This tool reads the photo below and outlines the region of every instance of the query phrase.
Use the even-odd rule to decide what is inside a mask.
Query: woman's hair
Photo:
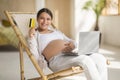
[[[47,8],[42,8],[42,9],[38,11],[37,16],[37,20],[41,14],[41,13],[45,12],[51,16],[51,19],[53,19],[53,15],[51,11]]]

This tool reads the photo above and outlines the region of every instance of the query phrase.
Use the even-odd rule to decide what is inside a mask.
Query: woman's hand
[[[64,52],[71,52],[75,47],[73,42],[69,42],[64,45],[66,46],[63,51]]]
[[[32,38],[35,34],[35,28],[30,28],[29,33],[29,37]]]

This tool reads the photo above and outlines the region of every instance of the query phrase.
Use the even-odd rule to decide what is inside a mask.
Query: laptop
[[[94,53],[98,53],[99,49],[99,44],[100,32],[98,31],[91,31],[87,32],[79,32],[79,41],[77,53],[76,51],[74,52],[70,52],[64,55],[69,56],[76,56],[84,54],[89,55]]]
[[[79,39],[78,52],[79,55],[83,54],[87,54],[98,53],[99,49],[99,44],[100,32],[98,31],[90,31],[88,32],[80,32],[79,35]]]

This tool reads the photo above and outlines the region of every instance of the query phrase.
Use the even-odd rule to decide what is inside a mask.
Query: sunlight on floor
[[[112,51],[104,49],[100,49],[100,53],[110,54],[113,55],[115,53]]]
[[[107,67],[115,69],[120,69],[120,56],[119,52],[120,54],[120,49],[117,47],[112,47],[105,45],[104,46],[104,47],[100,49],[100,53],[103,53],[110,62],[110,65]]]
[[[109,67],[112,68],[116,69],[120,69],[120,61],[112,61]]]

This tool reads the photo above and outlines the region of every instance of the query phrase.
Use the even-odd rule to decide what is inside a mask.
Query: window
[[[103,15],[120,15],[120,0],[106,0],[106,6],[103,11]]]

